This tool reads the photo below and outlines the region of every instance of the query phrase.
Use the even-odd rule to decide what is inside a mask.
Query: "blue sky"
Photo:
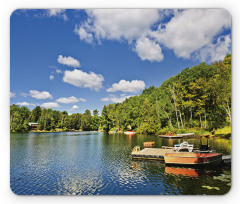
[[[159,87],[163,81],[179,73],[182,69],[196,65],[203,61],[207,63],[222,59],[226,54],[231,52],[231,17],[225,10],[215,9],[162,10],[150,9],[112,9],[76,10],[51,9],[47,10],[15,10],[11,16],[10,31],[10,78],[11,104],[27,105],[31,110],[37,105],[58,110],[65,110],[70,113],[77,112],[83,113],[87,109],[92,110],[97,109],[101,111],[103,105],[116,102],[121,102],[127,97],[141,94],[142,90],[153,85]]]

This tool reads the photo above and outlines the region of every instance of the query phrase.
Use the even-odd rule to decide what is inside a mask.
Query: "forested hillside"
[[[107,131],[111,129],[132,129],[140,133],[146,133],[150,134],[154,133],[179,132],[183,132],[188,129],[195,128],[210,130],[220,128],[231,125],[231,56],[230,54],[225,57],[223,61],[216,62],[210,65],[203,63],[191,68],[186,68],[179,74],[163,82],[159,88],[153,86],[143,91],[141,95],[128,98],[123,103],[119,103],[104,105],[101,116],[98,116],[98,110],[93,111],[93,117],[88,109],[84,114],[76,113],[69,116],[66,111],[61,112],[55,110],[42,108],[38,106],[31,111],[26,107],[20,107],[14,104],[10,108],[10,132],[24,132],[29,130],[28,122],[38,122],[38,129],[52,131],[56,130],[56,128],[67,131],[72,129],[77,130],[94,130],[103,129]]]
[[[219,128],[231,124],[231,55],[229,54],[221,61],[209,65],[202,63],[189,69],[187,68],[177,75],[163,82],[159,88],[153,87],[144,90],[140,96],[135,96],[125,100],[123,103],[111,104],[104,106],[102,112],[102,119],[105,129],[109,129],[113,127],[118,127],[121,129],[131,128],[140,133],[164,133],[170,131],[181,132],[180,130],[184,131],[188,128],[194,128],[198,127],[202,129],[210,130]]]

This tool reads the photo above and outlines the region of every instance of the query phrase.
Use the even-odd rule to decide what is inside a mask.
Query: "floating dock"
[[[174,149],[170,149],[156,148],[145,148],[141,150],[140,151],[140,146],[135,146],[131,154],[132,158],[132,159],[145,160],[160,160],[164,161],[164,155],[167,153],[173,153],[175,152]],[[224,155],[223,154],[222,159],[223,164],[231,164],[231,155]]]
[[[172,135],[174,136],[166,135],[159,135],[160,138],[175,139],[182,138],[184,137],[180,135]]]
[[[205,135],[199,135],[185,134],[181,134],[177,135],[158,135],[158,137],[163,138],[172,139],[187,138],[199,138],[206,137],[210,137],[210,136],[209,134]]]
[[[223,164],[231,164],[231,155],[224,155],[223,154],[222,159]]]
[[[134,151],[134,149],[131,155],[133,160],[134,159],[145,159],[160,160],[164,160],[164,157],[165,153],[173,153],[174,151],[174,149],[170,149],[154,148],[145,148],[141,150],[140,149],[139,147],[139,151]]]

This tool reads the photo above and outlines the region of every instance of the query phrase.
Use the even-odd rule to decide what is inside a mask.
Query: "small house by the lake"
[[[30,130],[36,130],[38,126],[38,123],[31,123],[30,121],[30,124],[29,122]]]

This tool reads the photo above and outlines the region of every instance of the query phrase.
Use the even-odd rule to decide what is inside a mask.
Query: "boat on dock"
[[[172,153],[167,153],[164,155],[164,159],[166,164],[179,165],[209,165],[213,166],[212,165],[216,166],[221,164],[222,158],[222,154],[218,153],[201,153],[183,152],[176,152]]]
[[[216,153],[216,151],[215,150],[211,150],[211,148],[208,144],[208,139],[206,144],[201,143],[199,148],[195,148],[194,149],[193,144],[190,144],[186,141],[180,144],[175,144],[174,147],[164,146],[161,147],[163,148],[145,148],[141,150],[140,151],[140,146],[136,146],[134,147],[131,155],[132,159],[149,160],[162,160],[167,164],[165,165],[192,166],[208,166],[212,167],[213,166],[217,166],[222,163],[222,164],[226,164],[231,165],[231,155],[223,155],[223,157],[221,153]]]

